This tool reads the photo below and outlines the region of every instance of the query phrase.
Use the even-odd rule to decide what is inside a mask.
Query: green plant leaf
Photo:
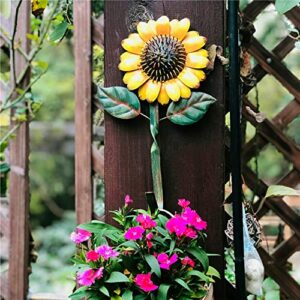
[[[56,26],[55,27],[53,31],[51,33],[49,37],[49,41],[53,42],[60,41],[64,36],[68,28],[68,24],[69,25],[66,21],[64,21],[62,22]]]
[[[151,268],[152,271],[160,278],[161,276],[161,272],[159,264],[156,258],[152,255],[145,255],[145,259],[148,264]]]
[[[200,92],[193,92],[191,96],[188,100],[182,99],[178,102],[172,102],[169,106],[167,112],[167,118],[173,123],[180,125],[190,125],[195,123],[199,121],[205,115],[209,108],[216,100],[215,98],[208,94]]]
[[[86,295],[86,291],[88,287],[84,286],[85,287],[81,287],[76,290],[75,291],[75,292],[68,296],[73,300],[80,300]]]
[[[298,0],[276,0],[275,3],[275,7],[277,11],[279,14],[283,14],[287,12],[296,6],[299,5],[300,1]]]
[[[99,291],[105,295],[105,296],[110,297],[109,291],[108,290],[105,286],[101,286],[99,289]]]
[[[0,13],[4,18],[8,19],[10,17],[11,13],[11,0],[2,1],[4,0],[0,1]]]
[[[10,167],[8,163],[4,162],[2,163],[0,163],[0,173],[7,173],[10,169]]]
[[[204,274],[204,273],[197,270],[190,270],[192,271],[188,271],[185,276],[188,277],[192,276],[196,276],[197,277],[203,281],[208,282],[210,281],[210,278]]]
[[[121,231],[117,228],[113,226],[100,221],[93,221],[89,223],[85,223],[78,225],[78,227],[89,231],[93,233],[97,233],[99,230],[104,229],[113,230],[118,232]]]
[[[138,98],[134,93],[129,91],[127,88],[118,86],[105,88],[98,86],[97,93],[98,99],[101,104],[106,112],[107,112],[114,117],[122,119],[131,119],[137,117],[140,113],[141,108],[140,106],[140,102]]]
[[[220,274],[214,267],[210,266],[209,265],[208,271],[207,269],[206,275],[210,276],[214,276],[220,279]]]
[[[167,296],[169,288],[170,288],[170,285],[168,284],[161,284],[159,287],[157,297],[157,299],[162,300],[168,300]]]
[[[186,282],[179,278],[176,278],[175,281],[184,288],[189,291],[191,291],[191,290],[187,284]]]
[[[133,298],[133,292],[129,290],[127,290],[123,293],[122,298],[122,300],[132,300]]]
[[[129,282],[129,278],[122,273],[117,271],[113,271],[115,272],[112,272],[108,280],[104,281],[107,283],[116,283],[125,282]]]
[[[300,192],[296,190],[289,187],[284,186],[280,185],[271,185],[267,190],[265,197],[266,198],[273,196],[300,196]]]
[[[194,248],[189,248],[188,247],[187,252],[193,255],[202,265],[205,273],[208,271],[209,266],[209,262],[208,257],[206,253],[203,249],[196,247],[192,247]]]

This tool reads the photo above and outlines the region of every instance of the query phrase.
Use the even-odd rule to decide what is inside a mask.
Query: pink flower
[[[133,199],[129,196],[131,195],[126,195],[124,200],[125,204],[125,205],[129,205],[133,203]]]
[[[89,269],[84,271],[77,274],[77,278],[78,284],[82,285],[83,286],[90,286],[95,283],[95,280],[98,279],[102,278],[104,268],[102,267],[95,271],[93,269]]]
[[[193,211],[190,207],[186,207],[188,208],[185,208],[181,215],[182,218],[190,225],[195,227],[195,229],[200,230],[206,229],[207,225],[207,223],[201,219],[201,218],[197,213],[194,209]]]
[[[145,229],[144,228],[140,226],[135,226],[137,227],[132,227],[127,230],[124,235],[124,237],[128,240],[136,240],[142,238],[142,236],[145,231]]]
[[[166,253],[160,253],[157,257],[158,263],[159,261],[160,268],[164,269],[169,270],[171,265],[175,263],[178,259],[178,258],[177,254],[173,254],[170,258]]]
[[[179,199],[178,201],[178,205],[182,207],[183,208],[185,208],[189,206],[190,205],[190,201],[189,201],[185,199]]]
[[[175,216],[168,220],[166,224],[166,227],[170,234],[171,233],[175,233],[179,237],[183,235],[187,228],[187,224],[185,220],[179,215],[175,215]]]
[[[105,244],[96,248],[95,250],[104,260],[108,260],[108,259],[113,257],[117,257],[119,254],[118,252],[112,249],[113,248]]]
[[[149,229],[153,228],[157,226],[157,223],[151,219],[151,217],[145,214],[139,214],[136,219],[137,222],[139,222],[141,226],[145,229]]]
[[[153,243],[151,241],[147,240],[146,242],[147,244],[147,246],[150,250],[153,246]]]
[[[181,260],[182,265],[188,265],[192,267],[192,269],[195,265],[194,259],[193,261],[190,257],[187,256],[185,257]]]
[[[187,228],[185,232],[184,231],[184,236],[188,237],[192,239],[196,238],[197,237],[197,233],[194,229],[190,228]]]
[[[205,230],[207,227],[207,222],[202,220],[199,215],[198,217],[193,220],[193,226],[198,230]]]
[[[88,240],[91,237],[92,233],[86,230],[80,228],[76,228],[75,232],[72,232],[70,236],[70,239],[77,244],[79,244],[83,242]]]
[[[134,280],[137,286],[141,289],[146,292],[150,292],[155,290],[159,287],[156,285],[154,285],[151,279],[151,273],[147,273],[149,274],[140,274],[136,275],[135,280]]]
[[[99,255],[95,250],[91,250],[86,253],[86,258],[87,262],[93,261],[97,261],[99,259]]]
[[[149,232],[146,236],[146,239],[150,241],[150,239],[151,241],[154,235],[151,231],[150,234]]]

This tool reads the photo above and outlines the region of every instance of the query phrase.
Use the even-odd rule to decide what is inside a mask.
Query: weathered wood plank
[[[10,182],[9,193],[10,237],[10,249],[9,270],[8,274],[9,294],[8,299],[25,299],[28,288],[28,275],[29,253],[29,226],[28,222],[29,216],[29,178],[28,174],[29,170],[29,127],[28,122],[24,122],[16,132],[16,137],[10,141],[9,149],[10,157],[10,162],[11,168],[9,182]],[[22,47],[24,51],[29,52],[30,44],[26,36],[30,29],[30,1],[23,1],[20,8],[18,19],[18,25],[16,35],[16,40],[20,41]],[[26,63],[23,56],[16,52],[16,75],[21,73]],[[25,85],[28,83],[29,77],[27,76],[23,83]]]
[[[91,30],[92,32],[91,4],[90,0],[84,1],[74,1],[74,16],[75,42],[74,46],[76,67],[75,70],[75,101],[76,103],[75,114],[75,185],[77,222],[81,223],[89,221],[92,217],[93,208],[92,177],[92,152],[91,148],[92,142],[92,64],[91,60],[92,56],[92,39]]]
[[[202,85],[201,90],[210,93],[218,99],[218,103],[212,108],[207,115],[199,124],[188,127],[176,126],[165,120],[161,125],[159,140],[161,148],[165,203],[165,207],[171,211],[178,210],[177,203],[178,198],[186,197],[191,200],[192,204],[209,223],[207,247],[209,251],[220,254],[218,258],[214,259],[213,263],[223,274],[223,213],[224,165],[224,92],[223,69],[219,64],[215,70]],[[114,119],[106,114],[105,153],[106,214],[120,205],[123,197],[126,193],[131,194],[139,206],[145,206],[144,193],[152,189],[151,182],[149,155],[150,147],[150,136],[147,122],[140,118],[130,121],[122,121]],[[190,17],[193,29],[208,37],[209,43],[223,45],[224,33],[220,28],[224,28],[224,1],[154,1],[154,10],[155,17],[165,14],[172,18]],[[106,86],[122,84],[122,75],[117,69],[121,52],[120,41],[128,35],[124,19],[128,6],[128,1],[107,1],[105,13],[105,47],[106,51],[105,66],[105,72]],[[224,293],[224,282],[219,281],[216,285],[216,299],[226,299]]]

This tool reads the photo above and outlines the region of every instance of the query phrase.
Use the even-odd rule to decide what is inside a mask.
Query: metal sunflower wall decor
[[[124,72],[123,82],[127,85],[127,88],[118,86],[104,88],[99,86],[97,92],[97,96],[105,111],[114,117],[122,119],[131,119],[140,115],[149,120],[153,143],[151,149],[151,162],[154,194],[158,203],[163,203],[163,194],[160,159],[160,152],[156,137],[159,131],[159,122],[163,119],[167,119],[178,125],[188,125],[198,122],[205,114],[210,106],[217,100],[206,93],[190,90],[200,88],[200,82],[207,78],[204,70],[209,63],[208,51],[202,48],[206,45],[206,38],[202,36],[196,31],[190,31],[190,20],[186,18],[179,20],[171,20],[165,15],[155,21],[141,22],[137,23],[137,33],[133,33],[121,42],[125,51],[120,58],[119,69]],[[149,103],[149,115],[142,114],[140,101],[145,101]],[[160,119],[159,112],[159,105],[168,105],[166,116]],[[137,89],[137,94],[132,92]]]

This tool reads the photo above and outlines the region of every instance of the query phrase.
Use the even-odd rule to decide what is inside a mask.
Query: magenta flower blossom
[[[164,269],[169,270],[171,265],[175,263],[178,259],[178,258],[177,254],[173,254],[170,258],[166,253],[160,253],[157,257],[158,263],[159,261],[160,268]]]
[[[189,206],[190,205],[190,201],[189,201],[185,199],[179,199],[178,201],[178,205],[182,207],[183,208],[185,208]]]
[[[166,224],[166,227],[169,232],[170,233],[174,233],[179,237],[181,237],[185,232],[187,228],[187,224],[185,220],[179,215],[175,215],[175,216],[168,220]]]
[[[195,265],[194,259],[193,261],[190,257],[186,256],[181,260],[182,265],[188,265],[192,267],[193,269]]]
[[[124,235],[125,239],[130,240],[136,240],[140,239],[145,231],[145,229],[144,228],[140,226],[135,226],[137,227],[132,227],[127,230]]]
[[[124,200],[125,204],[125,205],[129,205],[133,203],[133,199],[129,196],[131,195],[126,195]]]
[[[134,280],[137,286],[141,289],[146,292],[150,292],[155,290],[159,287],[153,283],[151,279],[151,273],[147,273],[149,274],[140,274],[136,275],[135,279]]]
[[[184,220],[190,225],[196,227],[194,228],[198,230],[202,230],[206,229],[207,225],[207,222],[203,221],[196,211],[191,209],[192,208],[189,207],[185,208],[181,215]]]
[[[104,260],[108,260],[110,258],[116,257],[120,254],[115,250],[113,250],[113,248],[105,244],[103,244],[95,249],[95,250]]]
[[[184,231],[184,236],[188,237],[192,239],[196,238],[197,237],[197,233],[194,229],[190,228],[187,228],[185,232]]]
[[[148,241],[152,240],[152,239],[154,235],[151,231],[150,234],[149,232],[146,236],[146,238]]]
[[[92,233],[86,230],[80,228],[76,228],[75,232],[72,232],[70,236],[70,238],[74,243],[79,244],[85,241],[86,241],[91,237]]]
[[[87,252],[86,255],[86,260],[87,262],[96,261],[99,259],[100,256],[95,250],[91,250]]]
[[[96,271],[92,269],[88,269],[82,272],[79,272],[77,275],[77,281],[79,285],[86,286],[90,286],[95,283],[95,280],[98,279],[102,278],[104,268],[102,267],[97,270]]]
[[[151,219],[151,217],[145,214],[139,214],[136,219],[137,222],[139,222],[141,226],[145,229],[149,229],[153,228],[157,226],[157,223]]]

